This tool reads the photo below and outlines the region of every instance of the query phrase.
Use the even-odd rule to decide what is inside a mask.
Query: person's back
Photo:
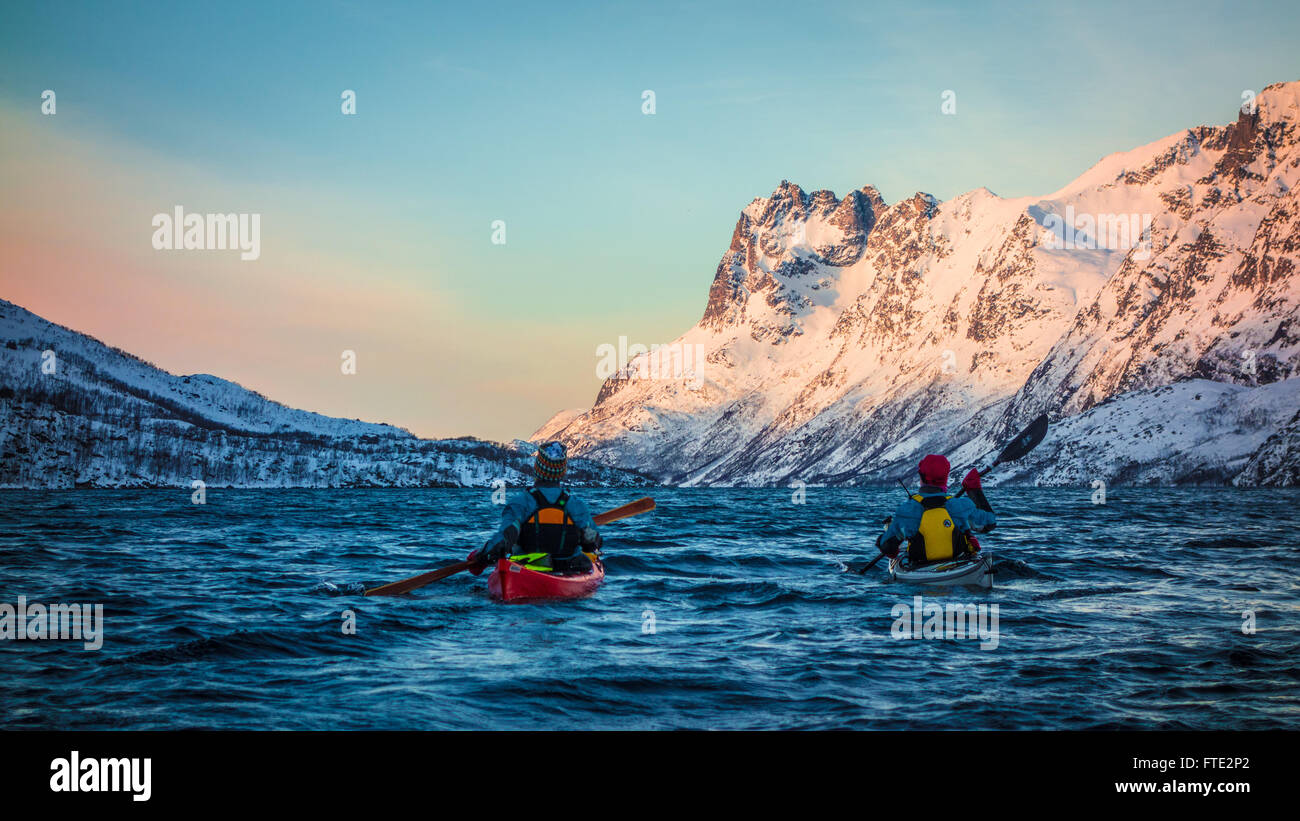
[[[921,489],[899,506],[878,545],[882,553],[892,558],[898,555],[900,546],[906,541],[908,563],[916,565],[955,558],[975,552],[979,547],[971,533],[989,531],[996,525],[996,517],[984,496],[977,471],[972,470],[962,482],[967,497],[957,497],[947,492],[950,467],[946,458],[931,454],[923,459],[918,470],[921,481]]]
[[[566,572],[581,572],[591,569],[592,563],[587,553],[600,550],[601,539],[588,508],[582,500],[572,495],[560,484],[567,470],[567,453],[562,443],[550,442],[538,449],[534,469],[538,482],[528,490],[513,493],[507,500],[498,529],[482,548],[470,557],[480,567],[505,557],[517,561],[532,569]]]
[[[598,539],[591,516],[584,502],[559,485],[543,485],[539,484],[516,496],[508,511],[503,514],[503,524],[507,526],[518,521],[519,533],[515,548],[517,554],[526,557],[530,565],[548,566],[556,570],[578,571],[590,568],[590,561],[584,556],[583,544],[592,545]]]

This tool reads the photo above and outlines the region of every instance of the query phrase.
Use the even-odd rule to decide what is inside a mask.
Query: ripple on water
[[[812,489],[798,506],[786,490],[661,490],[655,513],[604,527],[609,577],[597,595],[578,601],[502,607],[486,596],[486,578],[460,574],[400,598],[373,599],[350,592],[462,559],[490,530],[499,511],[486,490],[212,491],[201,510],[181,491],[7,491],[0,512],[0,598],[105,604],[104,649],[89,653],[73,642],[4,642],[0,652],[6,673],[4,727],[90,728],[385,728],[396,714],[411,728],[805,728],[1300,728],[1296,682],[1300,677],[1300,599],[1294,569],[1300,492],[1162,489],[1162,506],[1149,505],[1149,490],[1111,489],[1106,505],[1091,505],[1089,489],[990,489],[1001,526],[982,540],[996,558],[996,587],[990,591],[923,591],[888,582],[882,566],[852,574],[873,557],[872,536],[902,495],[896,491]],[[982,650],[978,639],[894,639],[895,607],[912,607],[916,595],[939,603],[998,607],[997,648]],[[612,508],[644,492],[603,490],[586,493],[595,509]],[[1256,633],[1242,633],[1245,613],[1253,614]]]

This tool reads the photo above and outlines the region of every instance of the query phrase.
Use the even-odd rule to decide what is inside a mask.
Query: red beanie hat
[[[921,461],[918,470],[922,484],[940,488],[946,490],[948,485],[948,479],[950,471],[950,464],[944,456],[932,454],[924,457]]]

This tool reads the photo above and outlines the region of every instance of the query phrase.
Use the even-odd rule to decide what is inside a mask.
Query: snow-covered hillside
[[[1223,430],[1193,403],[1169,409],[1190,394],[1158,390],[1190,378],[1240,386],[1270,385],[1300,374],[1300,82],[1269,86],[1231,125],[1198,127],[1102,160],[1075,181],[1049,196],[1003,199],[982,188],[941,203],[923,192],[889,206],[870,185],[839,199],[829,191],[806,193],[790,182],[744,208],[715,275],[703,318],[673,344],[703,346],[705,366],[681,378],[640,378],[637,363],[604,383],[592,408],[578,416],[566,410],[534,433],[534,439],[560,437],[581,453],[608,464],[637,469],[677,484],[732,484],[889,482],[910,472],[923,452],[947,452],[960,464],[988,454],[1041,411],[1057,420],[1083,413],[1114,397],[1132,394],[1124,406],[1154,413],[1165,424],[1206,424],[1199,433],[1183,427],[1187,466],[1165,480],[1295,484],[1297,469],[1295,404],[1228,448]],[[1145,481],[1159,477],[1123,459],[1087,478],[1062,467],[1041,480],[1063,482],[1092,478]],[[1084,438],[1090,427],[1061,427]]]
[[[1050,485],[1088,485],[1098,480],[1114,484],[1225,484],[1240,476],[1257,453],[1300,410],[1300,377],[1255,387],[1198,379],[1185,380],[1170,385],[1119,395],[1076,415],[1062,419],[1050,428],[1047,438],[1027,457],[998,470],[993,481]]]
[[[0,487],[127,487],[188,486],[196,479],[213,486],[276,487],[487,486],[499,478],[516,487],[531,482],[531,444],[502,445],[473,439],[423,440],[392,426],[330,417],[290,408],[211,375],[174,376],[126,353],[41,318],[11,303],[0,299]],[[645,484],[645,478],[578,458],[572,462],[571,478],[575,484]]]

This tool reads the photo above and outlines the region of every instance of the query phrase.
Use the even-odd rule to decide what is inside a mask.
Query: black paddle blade
[[[1042,414],[1027,426],[1014,441],[1005,448],[997,458],[995,464],[1007,463],[1021,458],[1034,449],[1045,437],[1048,427],[1048,414]]]

